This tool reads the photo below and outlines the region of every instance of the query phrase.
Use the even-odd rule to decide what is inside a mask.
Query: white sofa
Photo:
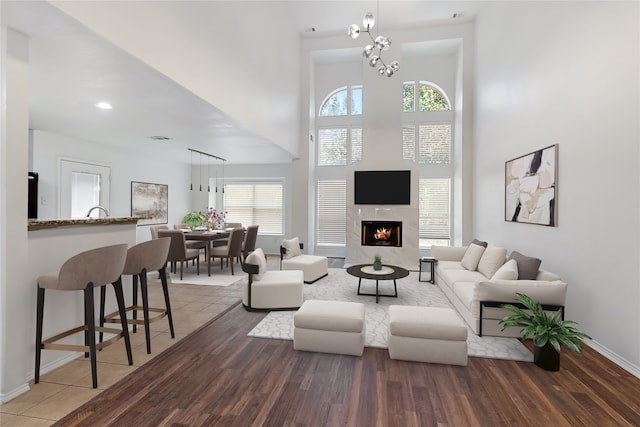
[[[303,272],[299,270],[283,271],[268,271],[266,258],[262,249],[258,248],[248,255],[241,268],[249,275],[244,285],[242,302],[245,309],[249,311],[294,310],[303,305]]]
[[[521,336],[519,328],[508,328],[503,332],[499,320],[511,313],[500,307],[500,304],[517,302],[516,293],[526,294],[541,304],[545,310],[553,311],[564,310],[567,288],[567,284],[562,281],[558,275],[541,269],[534,265],[526,265],[527,258],[514,251],[507,259],[507,249],[489,245],[481,251],[473,241],[472,245],[461,247],[432,246],[432,256],[438,260],[436,267],[436,283],[443,291],[459,313],[476,334],[483,335],[517,337]],[[519,272],[518,263],[523,256],[525,258]],[[518,275],[525,274],[525,269],[528,279],[520,279]]]

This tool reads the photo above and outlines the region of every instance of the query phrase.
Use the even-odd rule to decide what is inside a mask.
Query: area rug
[[[375,301],[375,296],[357,296],[358,279],[348,274],[345,269],[335,269],[331,268],[327,277],[304,287],[304,299],[334,300],[365,303],[365,314],[366,328],[365,347],[388,348],[388,306],[393,305],[409,305],[454,308],[438,286],[425,282],[418,282],[418,272],[411,272],[408,277],[397,280],[398,298],[380,297],[378,305]],[[467,343],[469,356],[533,362],[533,354],[516,338],[478,336],[469,329]],[[253,337],[293,340],[293,311],[272,311],[247,335]],[[375,281],[363,279],[361,293],[375,293]],[[379,281],[379,293],[393,293],[393,281]]]
[[[207,275],[206,266],[203,273],[202,268],[199,276],[194,271],[193,273],[189,272],[189,273],[184,272],[182,280],[181,281],[179,273],[170,275],[168,281],[173,284],[186,284],[193,285],[216,286],[220,286],[224,287],[229,286],[245,278],[247,275],[241,272],[234,275],[228,274],[213,274],[210,276]]]

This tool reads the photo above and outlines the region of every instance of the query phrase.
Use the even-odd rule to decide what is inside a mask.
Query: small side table
[[[435,264],[439,261],[433,257],[421,257],[419,260],[419,282],[427,282],[434,284],[435,284]],[[421,278],[423,270],[422,266],[424,262],[430,265],[430,278],[429,280],[425,280],[423,281]]]

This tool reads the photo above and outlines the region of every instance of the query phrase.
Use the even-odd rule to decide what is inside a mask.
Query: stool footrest
[[[80,326],[61,333],[50,338],[42,341],[42,349],[89,352],[89,346],[85,345],[63,344],[57,344],[56,342],[65,337],[73,335],[80,332],[84,332],[88,330],[88,327],[84,326]],[[106,341],[96,343],[96,349],[99,350],[114,343],[123,337],[122,330],[113,328],[95,326],[95,331],[97,332],[110,333],[115,335]]]
[[[148,322],[152,323],[161,319],[167,316],[167,310],[160,308],[148,308],[148,312],[160,313],[157,315],[149,318]],[[104,323],[120,323],[121,321],[118,312],[114,312],[104,316]],[[144,319],[133,319],[127,318],[127,323],[129,324],[144,325]],[[126,312],[131,311],[143,311],[143,307],[139,306],[130,306],[125,309]]]

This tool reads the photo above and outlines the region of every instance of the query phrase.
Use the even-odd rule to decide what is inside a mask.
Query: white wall
[[[103,37],[241,122],[248,128],[295,155],[298,151],[299,71],[299,36],[291,26],[273,24],[290,19],[286,2],[204,1],[187,2],[177,1],[82,2],[52,1],[51,3]]]
[[[32,144],[33,170],[39,173],[39,204],[38,219],[57,219],[57,211],[59,178],[58,173],[60,158],[79,160],[108,165],[111,167],[111,178],[110,211],[111,217],[126,217],[131,215],[131,181],[168,184],[169,215],[168,222],[169,227],[181,222],[184,215],[192,209],[192,197],[189,187],[189,166],[162,155],[160,152],[147,152],[122,149],[118,147],[88,141],[84,141],[38,130],[32,132]],[[150,240],[149,226],[142,225],[137,227],[137,242]],[[43,196],[47,201],[46,205],[41,204]]]
[[[629,363],[640,373],[640,324],[639,177],[639,38],[639,4],[635,2],[488,2],[477,20],[475,130],[473,189],[474,196],[473,215],[475,237],[543,259],[542,268],[558,273],[568,283],[567,316],[594,338],[596,347],[623,364]],[[504,222],[504,162],[552,144],[559,144],[558,208],[558,227],[550,227]]]

